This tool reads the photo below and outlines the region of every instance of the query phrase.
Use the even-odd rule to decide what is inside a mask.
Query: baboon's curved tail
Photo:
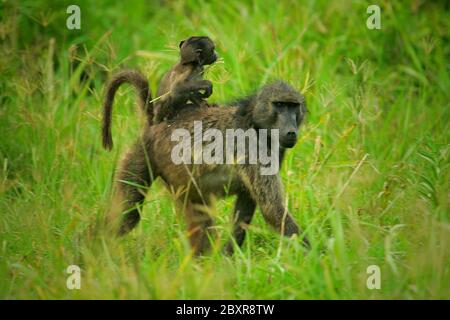
[[[111,131],[112,111],[112,107],[115,94],[119,87],[124,83],[130,83],[136,88],[138,95],[139,105],[145,114],[149,125],[152,125],[153,121],[153,103],[151,102],[152,98],[147,79],[137,70],[122,70],[113,76],[106,88],[102,129],[102,137],[103,147],[108,150],[112,150],[113,144]]]

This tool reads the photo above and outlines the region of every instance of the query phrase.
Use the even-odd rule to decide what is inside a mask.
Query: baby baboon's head
[[[194,36],[182,41],[179,43],[181,59],[182,64],[194,63],[198,63],[200,65],[209,65],[214,63],[217,59],[217,55],[215,51],[215,46],[213,42],[209,37],[203,36]]]

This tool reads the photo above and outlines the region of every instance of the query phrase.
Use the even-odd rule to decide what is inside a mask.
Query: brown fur
[[[113,146],[113,142],[111,132],[112,109],[115,93],[122,84],[128,83],[134,86],[138,94],[139,105],[146,116],[149,125],[153,124],[154,118],[157,123],[174,117],[177,110],[187,105],[189,100],[197,106],[204,105],[205,101],[203,99],[209,97],[212,93],[212,86],[211,82],[203,79],[203,71],[204,65],[212,64],[216,61],[217,57],[214,50],[214,43],[207,37],[192,37],[180,43],[180,60],[162,79],[157,95],[162,97],[156,104],[154,113],[151,93],[148,82],[144,75],[135,70],[123,70],[114,75],[108,84],[105,91],[104,114],[103,120],[102,137],[104,149],[111,150]],[[200,93],[199,90],[204,90],[204,93]]]
[[[256,206],[259,206],[266,222],[283,235],[290,236],[301,232],[285,205],[282,183],[279,174],[265,176],[260,174],[260,164],[224,164],[210,165],[206,164],[176,165],[171,161],[171,152],[177,142],[171,142],[171,135],[174,129],[183,128],[193,132],[193,120],[202,119],[203,132],[209,128],[215,128],[223,132],[230,128],[240,128],[244,130],[251,128],[280,129],[280,148],[274,152],[279,152],[281,164],[286,147],[290,148],[295,144],[297,131],[305,114],[304,100],[301,94],[282,81],[265,86],[256,94],[245,99],[239,100],[226,108],[186,108],[180,111],[180,115],[171,121],[169,127],[165,122],[146,127],[142,135],[125,157],[117,176],[115,199],[116,203],[111,213],[114,220],[121,215],[119,233],[123,235],[136,226],[140,218],[139,212],[147,192],[154,180],[159,177],[164,181],[184,208],[188,224],[188,234],[194,252],[198,254],[206,251],[210,247],[209,238],[213,233],[213,221],[208,207],[212,205],[211,198],[229,195],[237,195],[234,213],[234,226],[233,235],[237,244],[241,245],[245,236],[245,231],[253,216]],[[233,253],[233,242],[229,241],[225,252]],[[304,244],[308,245],[307,238],[303,237]]]

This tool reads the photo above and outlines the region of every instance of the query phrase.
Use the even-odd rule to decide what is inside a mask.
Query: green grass
[[[135,0],[112,4],[108,1],[77,1],[82,11],[82,30],[73,32],[65,28],[67,1],[8,1],[0,3],[0,299],[79,299],[83,298],[160,299],[381,299],[450,298],[449,138],[450,32],[449,8],[443,2],[419,1],[380,1],[382,30],[366,29],[367,7],[372,2],[314,1],[181,1],[173,5]],[[193,34],[213,37],[223,61],[209,68],[207,78],[213,80],[214,93],[210,101],[221,102],[250,93],[265,82],[279,77],[305,93],[310,111],[298,145],[288,153],[282,172],[289,208],[312,242],[312,250],[306,254],[298,240],[284,240],[267,227],[258,211],[241,252],[230,258],[217,251],[197,259],[190,257],[183,216],[177,214],[169,193],[158,182],[151,188],[139,227],[120,241],[93,233],[108,205],[115,166],[126,149],[137,136],[142,125],[132,88],[122,88],[115,103],[113,133],[116,144],[111,154],[101,149],[100,130],[102,90],[108,75],[122,67],[138,67],[148,75],[154,93],[161,76],[177,58],[177,43]],[[216,220],[222,244],[229,238],[233,197],[217,203]],[[73,263],[82,267],[82,290],[67,290],[65,269]],[[366,286],[368,265],[381,267],[381,290],[369,290]],[[69,49],[76,45],[77,66],[70,68]],[[78,79],[84,70],[89,80],[81,84]]]

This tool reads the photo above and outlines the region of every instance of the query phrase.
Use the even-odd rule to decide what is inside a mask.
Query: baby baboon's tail
[[[146,115],[148,124],[151,125],[153,122],[153,103],[151,102],[152,98],[147,79],[137,70],[123,70],[114,75],[106,87],[106,91],[104,105],[104,109],[102,131],[102,135],[103,147],[108,150],[112,150],[113,144],[111,131],[112,111],[112,107],[115,94],[119,87],[124,83],[130,83],[135,87],[138,93],[138,98],[140,107]]]

